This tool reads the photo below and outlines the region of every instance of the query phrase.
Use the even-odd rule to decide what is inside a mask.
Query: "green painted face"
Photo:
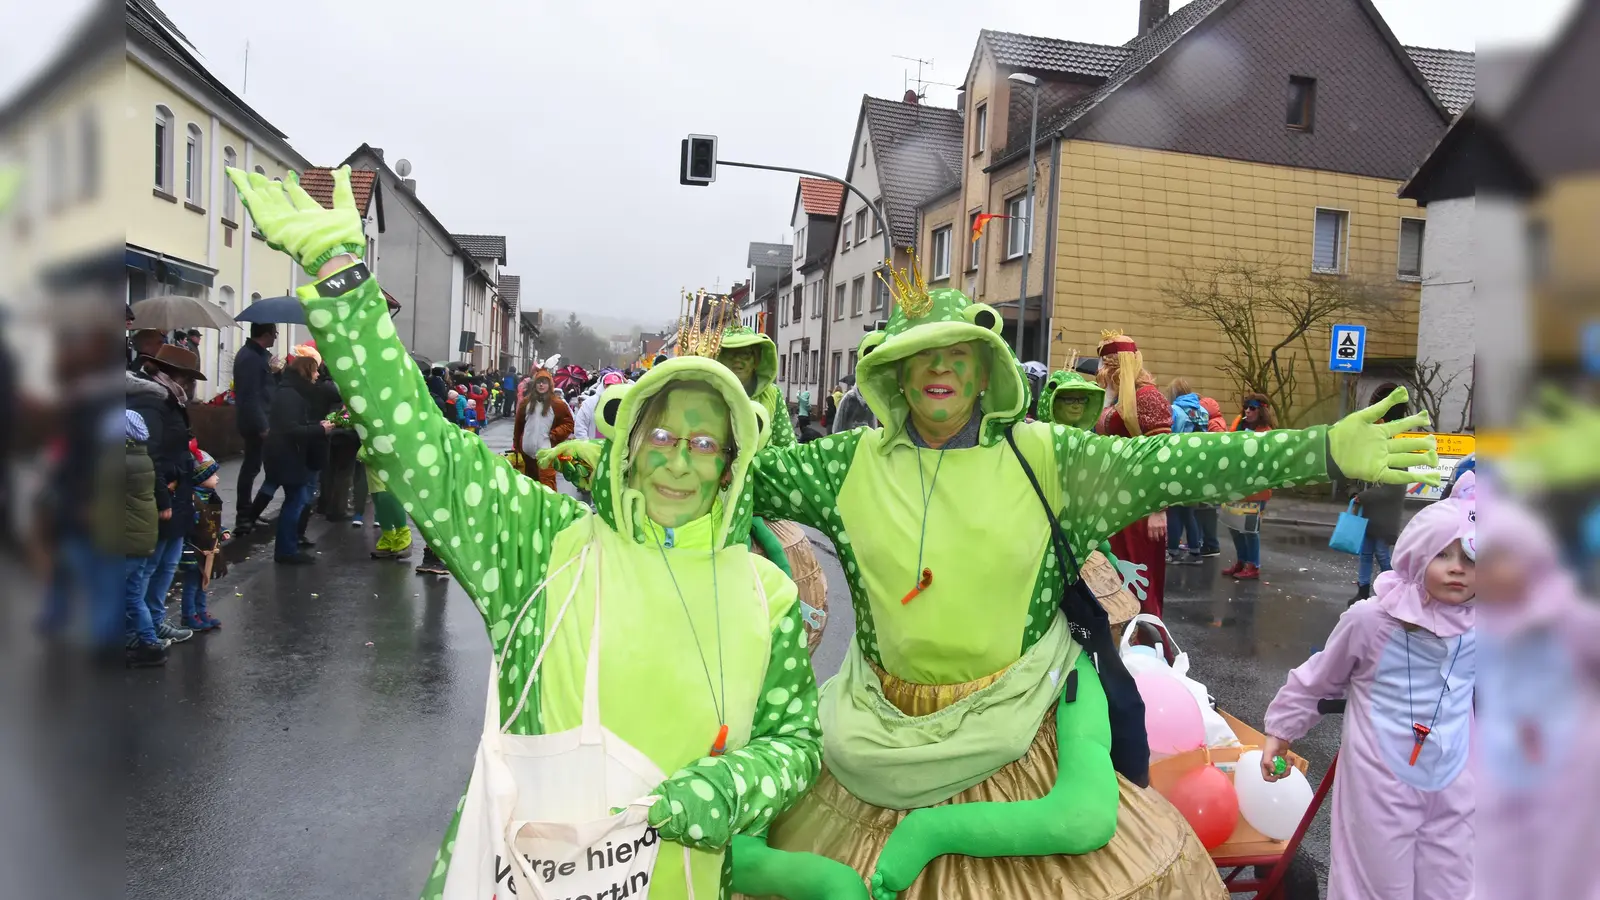
[[[730,462],[732,431],[730,412],[722,398],[709,390],[680,388],[668,390],[659,405],[652,403],[635,429],[628,485],[644,494],[646,513],[654,522],[667,527],[678,527],[706,514],[711,508]]]
[[[718,357],[718,361],[732,372],[746,390],[747,394],[751,392],[756,377],[761,355],[760,347],[750,346],[751,347],[727,348],[722,350]]]
[[[1052,404],[1053,422],[1065,424],[1074,424],[1081,420],[1087,401],[1085,397],[1080,394],[1068,392],[1059,392],[1055,397]]]
[[[925,437],[954,432],[966,424],[977,403],[979,394],[987,388],[988,376],[985,357],[978,343],[968,341],[921,351],[905,360],[901,382],[914,424]]]

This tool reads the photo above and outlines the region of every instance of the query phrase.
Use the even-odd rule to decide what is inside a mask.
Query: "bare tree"
[[[1271,400],[1283,425],[1297,425],[1339,395],[1341,380],[1317,364],[1320,354],[1313,352],[1311,340],[1323,338],[1334,323],[1396,318],[1401,311],[1400,294],[1389,282],[1352,275],[1334,276],[1312,274],[1282,257],[1254,257],[1239,254],[1181,269],[1161,290],[1183,318],[1215,324],[1229,345],[1220,365],[1242,393],[1261,393]]]
[[[1469,379],[1465,400],[1461,405],[1455,432],[1465,431],[1471,415],[1471,368],[1459,368],[1452,374],[1446,375],[1444,364],[1437,361],[1418,360],[1405,376],[1411,390],[1414,404],[1429,412],[1436,427],[1443,429],[1446,425],[1444,417],[1446,403],[1456,386],[1464,378]]]

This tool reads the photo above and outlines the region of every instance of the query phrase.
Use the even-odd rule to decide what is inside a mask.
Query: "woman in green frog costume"
[[[1068,426],[1091,433],[1104,407],[1105,390],[1076,371],[1066,370],[1052,373],[1040,390],[1037,417],[1041,422]]]
[[[724,330],[717,360],[730,370],[745,389],[747,395],[766,409],[771,423],[767,447],[787,447],[796,444],[796,439],[787,408],[775,383],[778,368],[776,348],[769,336],[741,325],[734,325]]]
[[[1059,608],[1063,582],[1040,492],[1060,523],[1078,560],[1127,523],[1174,503],[1223,500],[1271,487],[1326,481],[1333,461],[1351,477],[1388,482],[1409,481],[1406,467],[1435,458],[1430,440],[1395,437],[1426,422],[1423,415],[1385,426],[1375,422],[1404,392],[1334,425],[1260,435],[1199,434],[1133,439],[1099,436],[1065,424],[1022,422],[1029,393],[994,310],[947,288],[929,292],[918,276],[895,275],[895,308],[886,329],[862,340],[857,374],[863,395],[883,425],[760,453],[753,468],[756,514],[792,519],[822,530],[834,541],[851,590],[858,628],[841,672],[824,687],[820,709],[825,767],[816,787],[768,831],[772,848],[821,854],[863,872],[876,896],[947,900],[1000,898],[1226,898],[1209,856],[1177,812],[1154,792],[1136,786],[1113,771],[1107,701],[1094,663],[1075,640]],[[1037,493],[1018,455],[1041,482]]]
[[[576,603],[560,618],[561,597],[599,595],[605,609],[599,682],[601,724],[667,775],[655,788],[648,818],[661,837],[693,849],[688,853],[660,853],[651,883],[652,898],[725,897],[733,890],[726,862],[729,843],[760,832],[814,783],[819,767],[815,679],[806,650],[794,585],[775,567],[745,550],[751,508],[749,466],[761,440],[765,418],[723,366],[704,358],[670,359],[624,392],[614,388],[602,398],[606,427],[619,438],[596,462],[595,511],[520,475],[478,438],[452,426],[439,415],[389,318],[380,286],[359,259],[366,246],[344,167],[335,172],[333,209],[322,208],[300,188],[293,173],[282,183],[227,169],[257,227],[318,281],[299,290],[309,323],[376,470],[483,614],[499,668],[502,727],[510,735],[548,734],[575,728],[582,714],[585,662],[598,608]],[[458,807],[423,897],[446,893],[460,814]],[[765,892],[785,886],[769,878],[755,882]],[[800,887],[790,897],[818,896]]]

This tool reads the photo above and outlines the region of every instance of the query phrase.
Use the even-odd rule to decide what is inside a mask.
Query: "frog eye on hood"
[[[968,307],[963,313],[970,323],[997,333],[1001,333],[1003,326],[1002,319],[995,309],[986,304],[976,303]]]
[[[866,335],[860,342],[858,354],[862,359],[884,342],[885,338],[885,334],[879,330]]]
[[[758,434],[756,445],[756,451],[764,448],[770,436],[770,413],[762,403],[751,401],[750,406],[757,420]]]
[[[625,396],[632,385],[620,384],[607,387],[598,398],[595,419],[597,428],[603,437],[613,438],[618,419]]]

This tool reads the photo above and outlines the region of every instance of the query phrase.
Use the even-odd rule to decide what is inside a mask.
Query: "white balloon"
[[[1262,754],[1260,750],[1251,750],[1241,754],[1234,776],[1240,811],[1248,823],[1267,837],[1276,840],[1286,840],[1291,837],[1311,804],[1314,793],[1305,776],[1298,768],[1291,766],[1286,777],[1276,782],[1268,782],[1262,777],[1260,769]]]

